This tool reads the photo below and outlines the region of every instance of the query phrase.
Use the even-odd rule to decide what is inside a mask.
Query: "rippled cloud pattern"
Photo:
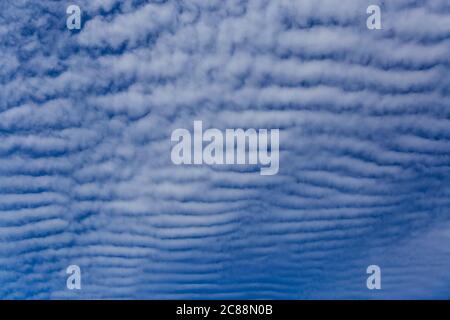
[[[0,0],[0,297],[5,299],[172,298],[362,299],[383,298],[450,298],[450,2],[446,0],[276,0],[191,0],[187,1],[94,0],[58,1]],[[280,128],[280,170],[276,176],[260,176],[259,169],[251,166],[175,166],[170,160],[172,130],[192,127],[193,120],[201,120],[209,128]],[[66,268],[73,263],[82,269],[82,290],[66,290]],[[66,7],[76,3],[82,10],[82,30],[66,29]],[[368,30],[366,8],[373,3],[382,9],[382,30]],[[366,268],[373,263],[382,269],[382,290],[368,290]]]

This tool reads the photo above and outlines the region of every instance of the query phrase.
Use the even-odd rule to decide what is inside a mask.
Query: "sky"
[[[92,0],[62,1],[0,0],[0,299],[449,299],[450,293],[450,1],[446,0],[226,0],[186,0],[170,1]],[[255,166],[175,166],[171,161],[171,132],[178,128],[192,129],[193,120],[201,120],[207,128],[251,128],[280,129],[280,165],[278,175],[261,176]],[[66,8],[75,3],[82,11],[81,30],[66,29]],[[382,30],[368,30],[366,7],[374,4],[381,6]],[[66,289],[66,267],[77,264],[81,270],[81,290]],[[380,266],[382,290],[367,290],[367,266]]]

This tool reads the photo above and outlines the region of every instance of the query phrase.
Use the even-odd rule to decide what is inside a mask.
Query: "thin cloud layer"
[[[257,0],[127,1],[76,1],[84,13],[81,31],[66,30],[66,8],[71,1],[1,1],[0,5],[0,298],[94,298],[449,298],[450,162],[450,6],[447,0],[345,1],[326,0],[280,1]],[[259,168],[246,166],[174,166],[170,159],[170,133],[177,128],[192,128],[193,120],[202,120],[207,128],[280,128],[280,172],[274,176],[259,176]],[[366,289],[366,268],[373,263],[382,268],[383,290],[375,292]],[[65,269],[73,263],[82,269],[82,290],[67,291]],[[381,5],[383,30],[366,29],[366,8],[371,4]]]

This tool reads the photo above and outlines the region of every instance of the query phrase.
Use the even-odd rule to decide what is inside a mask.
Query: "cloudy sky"
[[[175,1],[105,0],[0,0],[0,297],[6,299],[108,298],[241,298],[294,299],[343,298],[450,298],[450,2],[446,0],[179,0]],[[280,172],[273,176],[261,176],[255,166],[176,166],[170,161],[171,133],[175,128],[192,128],[193,120],[201,120],[207,128],[280,128]],[[72,264],[81,266],[83,289],[71,291],[66,288],[66,267]],[[66,7],[72,3],[82,7],[82,30],[66,29]],[[366,268],[373,263],[382,269],[382,290],[366,289]],[[366,9],[371,3],[381,6],[383,30],[368,30]]]

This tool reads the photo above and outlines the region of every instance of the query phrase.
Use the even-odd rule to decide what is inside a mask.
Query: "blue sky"
[[[250,0],[132,1],[104,0],[62,1],[0,0],[0,297],[4,299],[173,298],[362,299],[385,298],[450,298],[450,12],[449,0],[345,0]],[[202,120],[208,128],[280,128],[280,173],[265,177],[245,166],[174,166],[170,159],[170,133],[177,128],[192,128],[193,120]],[[77,3],[84,14],[80,32],[66,29],[66,7]],[[67,291],[65,269],[73,263],[82,269],[82,291]],[[383,30],[367,30],[366,9],[371,3],[381,6]],[[382,269],[382,291],[366,289],[366,268],[373,263]]]

